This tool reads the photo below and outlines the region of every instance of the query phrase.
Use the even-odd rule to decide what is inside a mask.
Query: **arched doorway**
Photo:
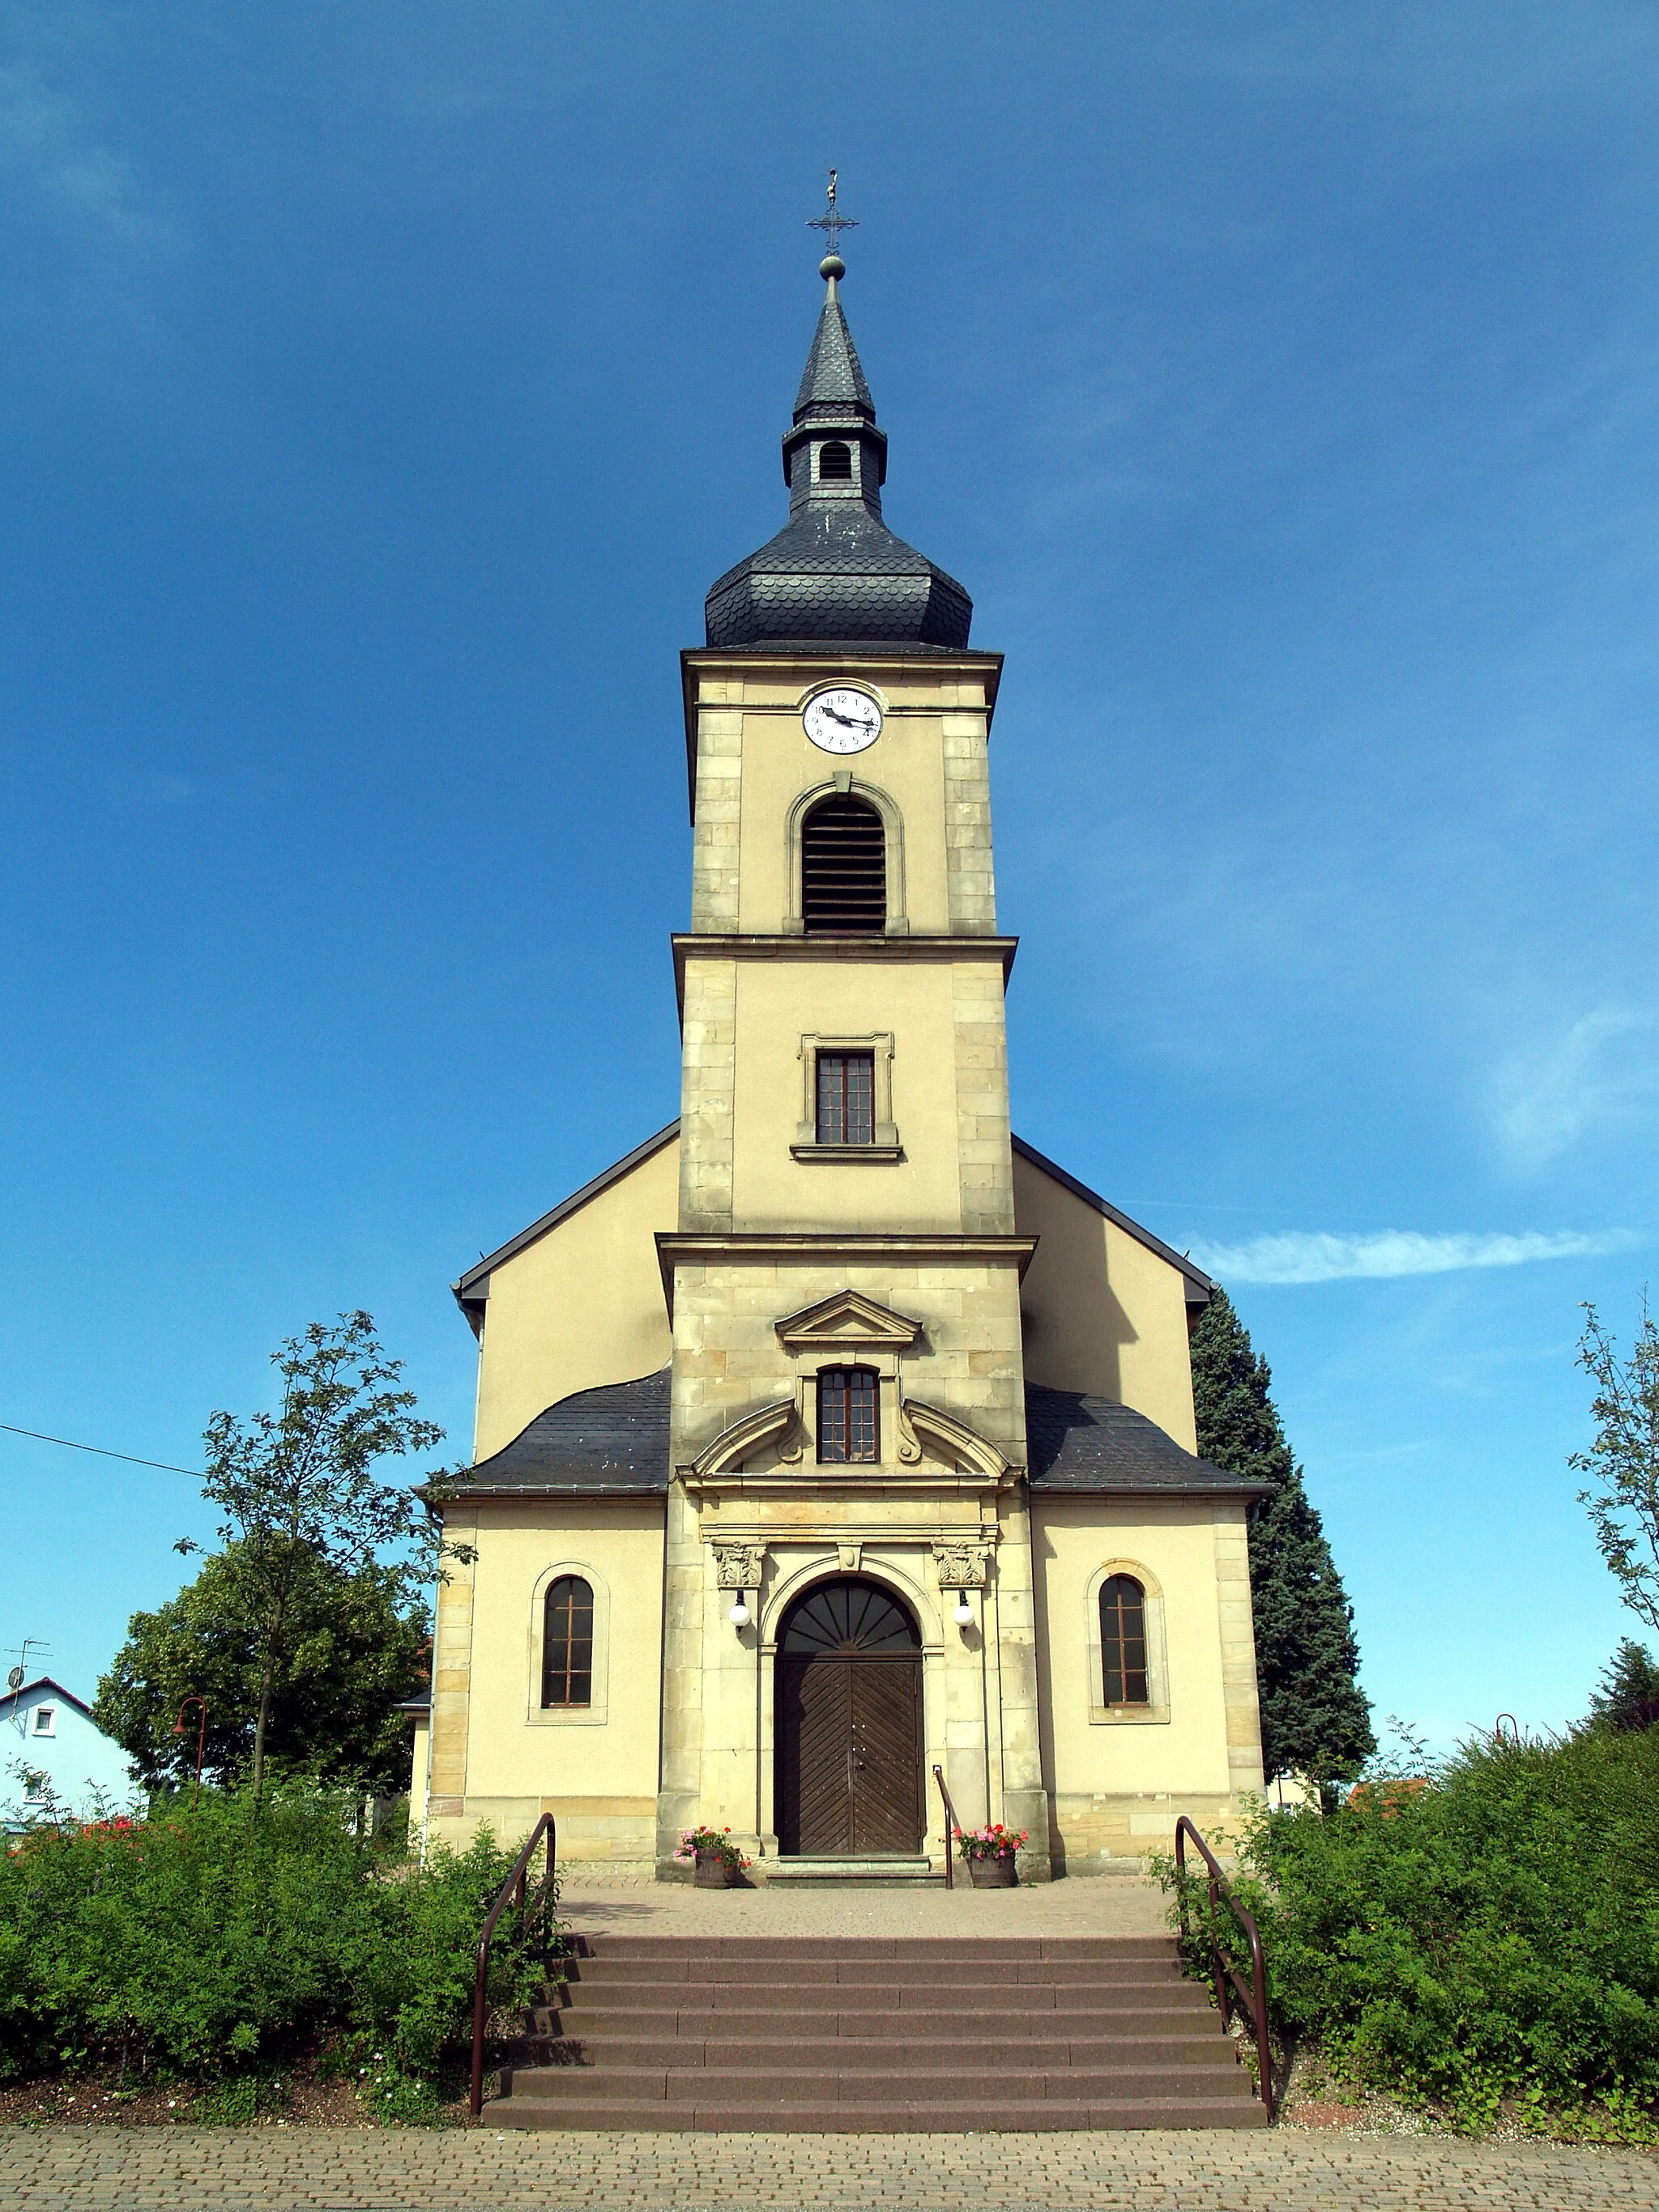
[[[777,1778],[776,1826],[782,1854],[809,1856],[914,1855],[921,1850],[925,1820],[922,1717],[922,1653],[916,1626],[908,1609],[884,1588],[864,1577],[844,1577],[818,1583],[788,1607],[780,1627],[776,1658]]]

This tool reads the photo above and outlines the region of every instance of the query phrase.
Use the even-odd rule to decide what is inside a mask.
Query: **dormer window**
[[[847,443],[838,441],[825,442],[818,450],[818,477],[821,482],[851,482],[853,474],[851,449]]]

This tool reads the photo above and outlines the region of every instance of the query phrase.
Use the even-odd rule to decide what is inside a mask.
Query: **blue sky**
[[[1659,1010],[1653,882],[1659,18],[1644,5],[862,6],[251,5],[235,0],[9,0],[0,7],[0,663],[3,770],[0,1419],[191,1467],[209,1411],[264,1402],[270,1346],[314,1316],[368,1305],[458,1454],[468,1440],[473,1346],[446,1289],[459,1271],[672,1115],[678,1060],[666,937],[686,911],[688,857],[676,663],[711,580],[781,523],[777,443],[817,312],[813,214],[831,161],[853,216],[845,301],[891,443],[888,518],[973,592],[975,640],[1009,655],[994,747],[1001,914],[1024,939],[1010,1005],[1016,1126],[1225,1279],[1256,1338],[1357,1607],[1368,1690],[1441,1745],[1504,1709],[1541,1726],[1571,1718],[1626,1628],[1565,1462],[1589,1431],[1572,1348],[1586,1297],[1626,1340],[1654,1260]],[[1,1437],[0,1646],[46,1638],[53,1670],[86,1693],[134,1608],[178,1587],[173,1537],[209,1525],[187,1480]]]

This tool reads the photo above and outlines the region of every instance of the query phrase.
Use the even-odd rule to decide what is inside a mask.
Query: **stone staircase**
[[[546,1984],[483,2117],[496,2127],[754,2131],[875,2132],[1261,2126],[1267,2117],[1202,1986],[1182,1977],[1173,1941],[1165,1937],[808,1938],[606,1935],[574,1942],[565,1982]]]

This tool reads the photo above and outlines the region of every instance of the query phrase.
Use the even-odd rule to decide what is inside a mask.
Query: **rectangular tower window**
[[[820,1052],[817,1058],[816,1135],[818,1144],[872,1144],[875,1135],[873,1053],[868,1052]]]
[[[817,1380],[817,1459],[822,1463],[876,1462],[879,1460],[878,1376],[872,1370],[857,1368],[821,1370]]]

